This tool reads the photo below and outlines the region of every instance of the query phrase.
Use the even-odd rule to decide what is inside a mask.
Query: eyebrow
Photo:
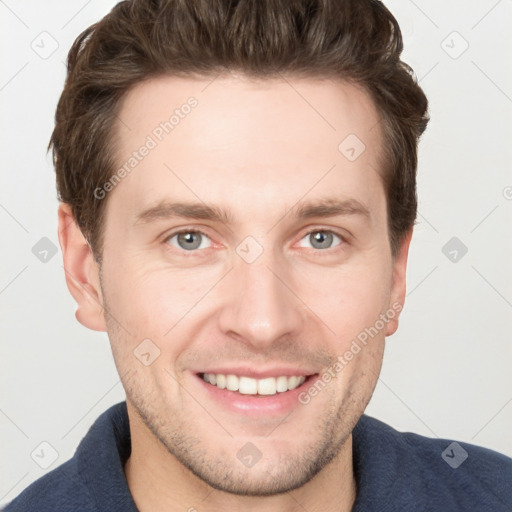
[[[216,206],[211,206],[200,202],[196,203],[174,202],[164,200],[138,214],[134,225],[145,224],[161,220],[165,220],[176,217],[203,220],[228,224],[234,224],[234,217],[230,210],[226,210]],[[290,214],[298,219],[307,219],[317,217],[350,216],[357,215],[369,220],[371,216],[369,208],[356,199],[341,200],[333,198],[324,199],[298,204],[288,211],[283,217]]]

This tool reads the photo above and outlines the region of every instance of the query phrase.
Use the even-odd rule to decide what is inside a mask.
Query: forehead
[[[262,209],[289,208],[303,197],[337,196],[366,203],[371,202],[372,195],[383,193],[379,172],[381,165],[381,131],[378,114],[369,96],[358,87],[342,81],[288,78],[257,80],[242,76],[230,75],[197,79],[169,77],[155,78],[139,84],[129,91],[122,103],[116,128],[117,164],[126,169],[125,176],[111,193],[111,200],[129,205],[126,215],[137,215],[141,210],[166,199],[187,199],[215,204],[229,204],[233,212],[244,211],[248,217],[257,212],[261,215]]]

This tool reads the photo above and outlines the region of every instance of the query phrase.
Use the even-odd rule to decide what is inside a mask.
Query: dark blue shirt
[[[373,418],[363,415],[353,431],[353,457],[357,488],[357,497],[352,512],[430,511],[441,512],[445,511],[512,512],[512,459],[493,451],[468,444],[429,438],[410,433],[401,433]],[[73,458],[50,472],[32,484],[5,508],[5,512],[112,512],[116,511],[131,512],[137,511],[126,481],[123,468],[131,450],[130,434],[126,403],[122,402],[112,407],[99,417],[81,442]]]

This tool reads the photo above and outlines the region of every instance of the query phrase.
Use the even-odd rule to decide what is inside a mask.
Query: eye
[[[315,230],[307,234],[301,241],[299,245],[302,247],[310,247],[316,249],[328,249],[333,247],[333,243],[337,241],[336,245],[340,245],[344,240],[338,235],[331,231],[323,230]],[[306,245],[302,244],[306,243]]]
[[[187,230],[175,233],[169,236],[165,241],[178,248],[187,251],[193,251],[197,249],[205,249],[211,247],[211,241],[208,236],[199,231]]]

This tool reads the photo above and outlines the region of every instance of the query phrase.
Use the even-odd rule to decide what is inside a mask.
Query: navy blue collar
[[[126,402],[122,402],[113,406],[98,418],[80,444],[76,452],[78,471],[80,476],[92,495],[92,499],[97,503],[99,510],[122,510],[126,512],[137,512],[137,508],[130,492],[124,472],[124,465],[131,453],[131,439]]]

